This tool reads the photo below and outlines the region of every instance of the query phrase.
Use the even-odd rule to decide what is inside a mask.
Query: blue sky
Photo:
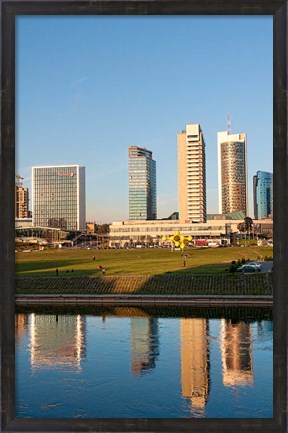
[[[31,166],[38,165],[78,164],[86,166],[86,218],[101,223],[128,219],[128,147],[132,145],[142,146],[152,150],[157,166],[157,202],[158,218],[165,218],[178,209],[177,160],[177,134],[189,123],[200,123],[206,143],[207,175],[207,207],[209,213],[218,212],[217,131],[226,131],[228,112],[231,119],[233,133],[247,132],[249,214],[253,217],[252,179],[257,170],[272,171],[273,90],[272,85],[272,17],[148,17],[93,16],[81,17],[35,17],[23,16],[16,20],[16,170],[24,179],[23,185],[31,188]]]

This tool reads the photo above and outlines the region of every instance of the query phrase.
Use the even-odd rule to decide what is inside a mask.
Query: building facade
[[[85,230],[86,209],[85,196],[85,168],[78,165],[64,165],[60,166],[32,167],[33,208],[32,217],[33,226],[60,228],[64,230]]]
[[[149,150],[135,146],[130,146],[128,151],[129,161],[129,220],[153,220],[157,218],[156,187],[156,162],[152,157],[152,152]]]
[[[254,215],[255,219],[262,219],[267,217],[273,214],[273,174],[268,172],[261,171],[257,171],[257,174],[253,178],[253,184],[254,206]]]
[[[248,207],[247,171],[247,168],[246,133],[236,134],[230,134],[226,131],[224,132],[218,132],[217,136],[218,152],[218,177],[219,199],[219,213],[225,214],[238,211],[242,211],[247,217]]]
[[[187,124],[186,129],[177,135],[178,145],[178,193],[179,219],[182,221],[205,222],[207,217],[206,214],[206,172],[205,149],[205,143],[203,133],[199,124]]]
[[[15,218],[29,218],[29,192],[28,188],[25,188],[21,186],[15,185]]]
[[[205,223],[190,223],[173,220],[137,221],[126,221],[112,222],[109,227],[109,246],[118,248],[128,246],[134,246],[138,244],[146,245],[150,244],[163,244],[162,237],[169,237],[177,231],[182,235],[192,237],[191,244],[209,246],[209,243],[223,245],[229,245],[233,240],[233,235],[239,233],[238,226],[244,220],[226,219],[220,220],[209,220]],[[265,219],[257,224],[257,234],[268,234],[273,237],[273,219]],[[256,237],[256,230],[253,236]]]

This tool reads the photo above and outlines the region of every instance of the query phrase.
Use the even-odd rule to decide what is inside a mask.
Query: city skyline
[[[268,17],[212,17],[137,17],[18,17],[16,45],[16,142],[17,152],[16,171],[24,177],[23,186],[30,188],[31,166],[38,165],[80,164],[86,166],[87,194],[87,219],[104,223],[128,219],[128,180],[127,147],[134,145],[151,149],[157,164],[157,218],[165,218],[178,209],[177,132],[190,123],[200,123],[205,135],[207,166],[207,213],[218,213],[217,158],[217,132],[226,129],[226,120],[229,112],[232,120],[232,131],[247,131],[249,213],[253,218],[253,177],[258,170],[272,172],[272,20]],[[244,37],[239,42],[239,30]],[[198,43],[191,45],[196,36]],[[203,67],[198,70],[199,59]]]

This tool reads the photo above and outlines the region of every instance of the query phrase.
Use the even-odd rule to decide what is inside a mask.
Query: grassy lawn
[[[262,260],[266,257],[273,257],[273,247],[266,247],[249,246],[249,247],[209,248],[191,249],[183,252],[166,249],[112,250],[56,249],[43,251],[27,252],[16,252],[16,276],[55,276],[55,269],[59,269],[59,275],[65,276],[68,269],[69,276],[102,275],[96,266],[101,265],[106,268],[107,275],[158,275],[172,273],[191,273],[206,274],[225,273],[232,260],[246,259],[255,260]],[[188,255],[184,268],[182,254]],[[95,255],[96,261],[92,260]]]

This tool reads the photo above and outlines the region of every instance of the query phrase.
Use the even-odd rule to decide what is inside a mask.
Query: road
[[[265,262],[260,262],[262,266],[261,272],[267,272],[271,271],[271,270],[273,266],[273,261],[263,261]]]

